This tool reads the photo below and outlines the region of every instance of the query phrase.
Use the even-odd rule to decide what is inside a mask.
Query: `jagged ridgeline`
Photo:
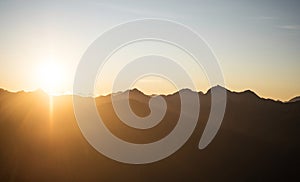
[[[53,96],[50,107],[49,96],[41,91],[25,93],[25,92],[12,93],[4,90],[0,90],[0,180],[5,181],[118,181],[124,180],[133,181],[266,181],[284,181],[291,178],[298,178],[300,159],[300,102],[296,100],[288,103],[259,98],[255,93],[248,91],[237,93],[226,90],[227,94],[227,105],[224,120],[218,133],[212,142],[203,150],[198,150],[198,144],[209,115],[211,100],[210,90],[206,93],[198,93],[201,103],[198,124],[193,134],[186,144],[174,154],[169,157],[158,162],[145,165],[132,165],[120,163],[107,158],[99,153],[88,144],[81,133],[73,113],[72,96]],[[126,141],[137,143],[147,143],[156,141],[167,135],[175,126],[179,116],[180,108],[179,92],[169,95],[164,95],[168,108],[163,120],[156,126],[147,130],[140,130],[129,127],[120,121],[113,109],[110,95],[95,98],[99,113],[108,129],[118,137]],[[150,112],[148,105],[150,97],[135,89],[129,91],[131,109],[139,116],[147,116]],[[117,102],[123,102],[122,93],[113,94]],[[188,94],[191,90],[184,89],[180,91]],[[212,89],[225,89],[218,87]]]

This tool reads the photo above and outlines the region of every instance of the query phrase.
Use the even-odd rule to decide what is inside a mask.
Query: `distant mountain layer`
[[[196,128],[191,137],[183,147],[171,156],[158,162],[144,165],[132,165],[116,162],[100,154],[87,143],[80,131],[73,113],[72,96],[61,96],[53,97],[51,101],[47,94],[40,91],[27,93],[23,92],[11,93],[0,89],[0,181],[7,181],[142,181],[299,181],[300,161],[300,102],[283,102],[260,98],[252,91],[237,93],[226,90],[227,95],[226,112],[220,129],[213,141],[203,150],[198,150],[198,144],[209,116],[211,104],[211,90],[205,94],[198,93],[200,101],[200,114]],[[123,140],[134,143],[147,143],[157,141],[170,133],[176,126],[180,111],[180,97],[178,92],[171,95],[163,96],[167,105],[167,111],[161,122],[153,128],[145,130],[140,130],[129,127],[119,119],[113,109],[111,95],[94,98],[100,115],[108,129],[116,136]],[[137,90],[127,91],[131,108],[138,116],[144,117],[150,114],[148,103],[151,97]],[[124,93],[112,94],[117,103],[125,102]],[[195,93],[186,89],[179,92],[186,94]],[[211,89],[225,89],[221,87],[215,87]]]
[[[298,97],[295,97],[288,101],[291,102],[299,102],[300,100],[300,96],[296,96]]]

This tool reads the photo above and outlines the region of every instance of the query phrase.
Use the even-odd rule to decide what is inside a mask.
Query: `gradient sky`
[[[218,58],[225,77],[226,87],[231,90],[239,91],[249,89],[253,90],[261,97],[286,100],[300,94],[300,5],[300,1],[283,0],[239,0],[217,1],[213,0],[199,1],[161,1],[157,0],[147,1],[54,1],[5,1],[1,0],[0,6],[0,87],[13,91],[24,90],[34,90],[41,86],[37,73],[41,64],[46,61],[52,61],[57,62],[64,73],[64,82],[61,87],[61,91],[68,92],[72,90],[73,77],[78,63],[83,53],[92,42],[105,31],[118,24],[135,19],[148,18],[161,18],[180,22],[192,28],[208,42]],[[199,86],[199,90],[206,91],[208,86]],[[139,82],[141,88],[146,80]]]

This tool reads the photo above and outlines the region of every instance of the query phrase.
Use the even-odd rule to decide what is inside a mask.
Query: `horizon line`
[[[160,93],[162,94],[147,94],[137,88],[134,88],[125,90],[121,90],[116,92],[112,92],[107,94],[101,94],[97,95],[87,94],[81,94],[67,93],[51,94],[44,90],[40,88],[35,89],[26,91],[26,90],[11,91],[7,89],[0,87],[0,92],[3,91],[16,94],[21,93],[31,93],[42,92],[47,95],[50,96],[56,97],[63,96],[71,96],[90,97],[94,98],[103,97],[108,97],[106,96],[121,94],[129,91],[133,91],[136,90],[143,94],[143,95],[152,97],[159,96],[170,96],[180,92],[180,91],[187,90],[205,95],[209,93],[211,89],[216,88],[221,88],[232,93],[236,93],[238,94],[240,93],[251,92],[256,96],[261,99],[277,101],[284,103],[286,103],[290,101],[295,98],[300,97],[300,95],[296,95],[292,97],[288,100],[284,101],[279,99],[269,98],[263,97],[259,95],[254,91],[250,89],[246,89],[239,91],[231,90],[225,87],[219,85],[215,85],[210,88],[205,92],[201,91],[202,90],[196,91],[189,88],[183,88],[171,93],[166,94]]]

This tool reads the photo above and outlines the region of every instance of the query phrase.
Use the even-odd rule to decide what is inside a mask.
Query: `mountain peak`
[[[224,91],[224,89],[227,93],[228,90],[225,88],[219,85],[217,85],[212,87],[206,92],[209,93],[213,90],[216,91]]]
[[[297,96],[293,98],[288,101],[289,102],[296,102],[300,101],[300,96]]]
[[[177,92],[184,93],[190,93],[195,92],[188,88],[184,88],[180,90]]]
[[[252,91],[250,90],[246,90],[242,92],[240,92],[240,94],[253,95],[257,97],[258,97],[258,95]]]

